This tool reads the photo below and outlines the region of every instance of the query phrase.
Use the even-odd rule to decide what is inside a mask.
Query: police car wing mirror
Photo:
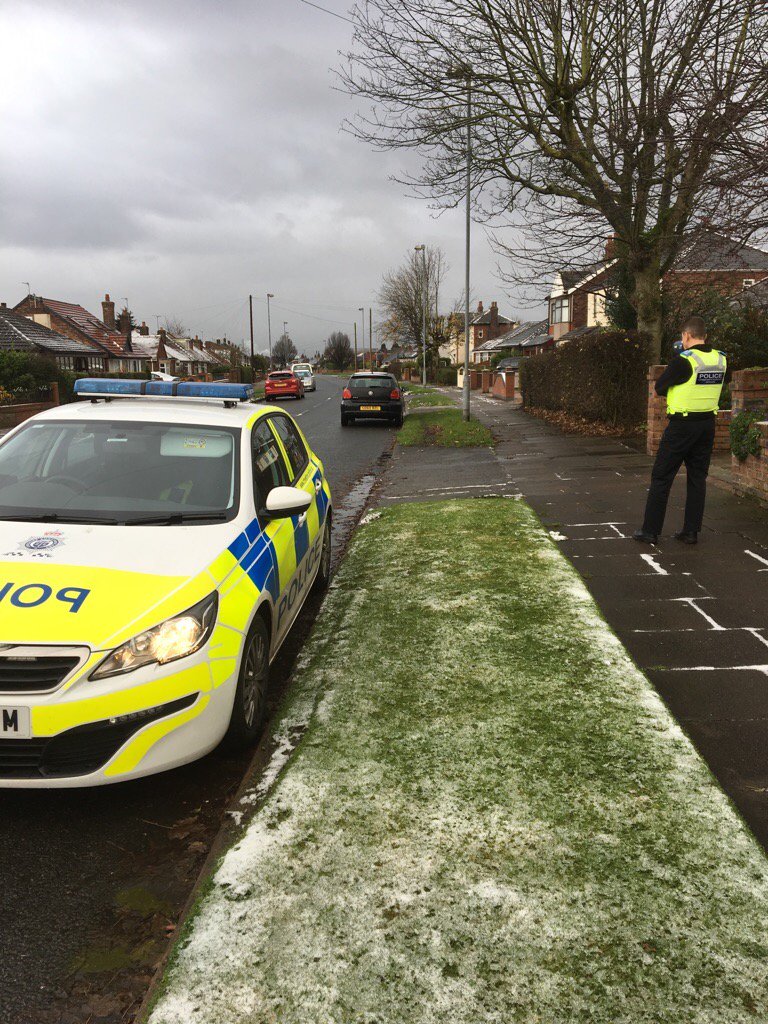
[[[267,497],[264,511],[270,519],[286,518],[306,512],[311,504],[313,496],[309,493],[299,488],[287,486],[277,486],[270,491]]]

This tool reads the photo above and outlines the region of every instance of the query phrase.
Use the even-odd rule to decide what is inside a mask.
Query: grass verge
[[[398,435],[398,443],[408,446],[436,445],[448,447],[487,446],[492,444],[492,436],[487,427],[475,419],[465,422],[459,409],[452,409],[406,417],[404,424]]]
[[[171,967],[151,1024],[443,1024],[736,1024],[768,1020],[768,882],[764,855],[662,703],[600,616],[583,584],[525,504],[503,498],[406,505],[373,514],[357,533],[314,630],[278,730],[286,736],[308,725],[294,758],[241,840],[224,858]]]
[[[409,408],[419,408],[439,406],[445,406],[451,404],[450,399],[431,388],[409,383],[405,386],[408,388],[408,404]]]

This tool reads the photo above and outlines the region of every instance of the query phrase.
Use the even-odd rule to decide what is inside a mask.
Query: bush
[[[650,341],[633,331],[607,331],[569,342],[549,353],[529,357],[522,360],[520,366],[520,384],[525,406],[568,413],[588,420],[634,428],[645,422],[647,414],[647,374],[650,358]]]
[[[732,418],[730,426],[730,433],[731,451],[739,461],[745,461],[749,455],[758,456],[762,448],[762,435],[756,424],[764,421],[768,416],[768,412],[763,409],[745,409]]]
[[[33,353],[12,351],[0,352],[0,387],[8,397],[5,401],[16,402],[39,399],[40,393],[47,389],[51,382],[59,379],[60,373],[54,361]]]
[[[457,380],[457,370],[455,367],[447,366],[448,367],[442,366],[437,369],[437,379],[436,383],[443,386],[448,385],[455,385]]]

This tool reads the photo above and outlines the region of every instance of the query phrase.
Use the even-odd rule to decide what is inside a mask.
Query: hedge
[[[525,358],[520,363],[520,384],[524,406],[563,412],[589,420],[632,428],[647,422],[647,374],[651,352],[649,340],[634,331],[606,331],[566,343],[552,352]]]

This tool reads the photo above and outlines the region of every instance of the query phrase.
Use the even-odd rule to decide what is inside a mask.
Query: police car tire
[[[348,415],[342,414],[341,417],[341,427],[345,427],[349,426],[352,420]]]
[[[327,515],[324,531],[323,542],[318,570],[312,586],[313,592],[322,592],[328,588],[330,581],[332,534],[332,519],[330,510]]]
[[[224,749],[235,750],[253,743],[261,734],[265,715],[267,691],[268,687],[270,638],[265,622],[261,615],[257,615],[246,638],[238,681],[229,725],[223,740]],[[255,697],[255,705],[252,710],[252,716],[249,716],[249,699],[253,696],[248,692],[249,678],[255,667],[261,677]],[[251,656],[252,655],[262,664],[254,666]]]

